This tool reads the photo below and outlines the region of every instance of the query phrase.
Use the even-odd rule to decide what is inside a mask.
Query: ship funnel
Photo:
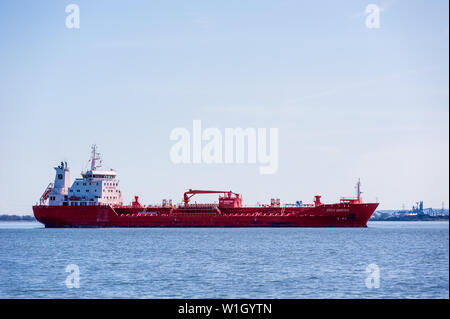
[[[320,195],[316,195],[315,197],[314,195],[315,199],[314,202],[315,206],[319,206],[322,205],[321,201],[321,197]]]

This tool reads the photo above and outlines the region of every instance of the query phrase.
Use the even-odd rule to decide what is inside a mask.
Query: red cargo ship
[[[314,204],[304,204],[300,201],[293,204],[281,204],[279,199],[272,199],[270,205],[263,205],[248,207],[242,205],[242,195],[230,191],[190,190],[184,193],[184,199],[182,204],[172,204],[172,200],[163,200],[162,205],[141,205],[137,195],[131,205],[123,205],[121,192],[118,187],[119,182],[114,170],[101,170],[101,159],[93,145],[90,169],[81,173],[82,177],[75,180],[71,187],[69,187],[70,178],[67,163],[63,162],[55,168],[56,172],[55,182],[49,184],[42,196],[38,205],[33,206],[33,211],[36,219],[47,227],[367,227],[367,222],[377,207],[379,203],[363,203],[361,196],[359,180],[356,187],[357,193],[356,198],[341,198],[339,203],[323,204],[319,195],[315,196]],[[220,194],[218,204],[193,204],[188,202],[196,194]]]

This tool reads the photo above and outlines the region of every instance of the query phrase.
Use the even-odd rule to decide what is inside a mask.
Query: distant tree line
[[[12,215],[2,214],[4,215],[0,215],[0,221],[34,221],[36,220],[33,216],[29,215],[25,215],[21,216],[17,215]]]

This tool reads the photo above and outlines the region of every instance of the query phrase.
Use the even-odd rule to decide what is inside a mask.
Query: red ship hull
[[[169,207],[129,207],[93,206],[49,206],[43,205],[33,206],[33,211],[36,219],[47,227],[367,227],[367,222],[377,207],[379,203],[341,203],[337,204],[325,204],[317,206],[297,207],[257,207],[219,208],[217,206],[197,205],[173,208]]]

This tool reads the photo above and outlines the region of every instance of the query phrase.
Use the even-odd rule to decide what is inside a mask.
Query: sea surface
[[[370,222],[367,228],[160,228],[46,229],[37,222],[0,222],[0,298],[449,298],[449,222]]]

